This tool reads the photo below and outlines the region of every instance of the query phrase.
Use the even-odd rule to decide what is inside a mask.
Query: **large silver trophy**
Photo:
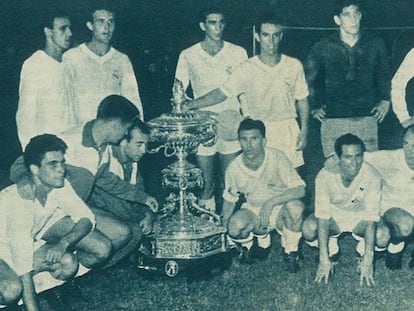
[[[150,142],[156,145],[151,151],[156,153],[163,148],[165,157],[176,157],[177,161],[162,170],[163,186],[176,190],[168,195],[160,212],[160,216],[154,227],[154,233],[143,242],[140,251],[145,254],[147,258],[160,259],[161,265],[146,265],[142,258],[138,267],[150,270],[163,268],[166,275],[173,277],[177,274],[181,266],[190,260],[204,258],[228,251],[225,230],[222,226],[218,215],[199,206],[196,196],[188,190],[197,187],[202,187],[203,179],[201,170],[186,160],[188,154],[196,152],[199,145],[210,146],[214,144],[217,138],[216,129],[216,122],[207,111],[182,111],[182,106],[187,99],[181,82],[175,79],[172,99],[173,111],[147,122],[151,129]]]

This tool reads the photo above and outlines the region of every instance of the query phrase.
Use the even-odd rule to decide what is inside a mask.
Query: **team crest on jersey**
[[[227,66],[225,70],[226,74],[231,75],[233,70],[234,69],[230,66]]]
[[[114,81],[116,81],[119,85],[121,84],[121,80],[122,76],[121,77],[121,72],[117,70],[114,70],[112,73],[112,77]]]

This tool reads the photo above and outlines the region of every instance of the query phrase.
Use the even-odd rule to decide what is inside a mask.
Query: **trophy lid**
[[[147,122],[150,127],[155,128],[171,129],[173,130],[180,129],[184,129],[187,127],[201,126],[202,127],[213,125],[217,122],[211,117],[212,113],[206,111],[192,110],[186,111],[182,111],[182,105],[184,105],[187,100],[183,86],[181,80],[175,79],[172,92],[173,93],[171,101],[173,106],[172,112],[163,114],[161,116]]]

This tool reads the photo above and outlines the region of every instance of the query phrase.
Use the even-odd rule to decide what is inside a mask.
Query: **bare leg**
[[[391,208],[385,212],[383,217],[386,224],[389,225],[391,233],[391,240],[400,240],[408,237],[412,233],[414,225],[414,218],[411,214],[404,210],[400,208]]]
[[[215,168],[214,170],[215,155],[207,156],[201,156],[197,155],[196,157],[197,159],[197,163],[200,169],[202,170],[204,182],[204,186],[200,196],[201,199],[206,200],[210,199],[214,196],[213,195],[215,184]]]
[[[49,244],[45,244],[35,251],[34,255],[34,259],[33,266],[34,273],[38,273],[44,271],[48,271],[55,279],[62,280],[66,280],[74,276],[78,269],[78,260],[75,254],[69,252],[65,253],[60,262],[55,263],[51,264],[46,261],[46,255],[48,251],[53,245]]]
[[[112,266],[117,263],[125,257],[131,254],[135,251],[137,251],[142,235],[141,227],[139,223],[128,222],[128,224],[130,228],[132,233],[132,237],[128,243],[122,248],[117,251],[110,260],[105,266],[105,268]]]
[[[115,252],[125,246],[131,239],[131,231],[127,224],[119,220],[114,216],[107,212],[100,209],[93,209],[93,213],[95,214],[96,220],[96,228],[110,239],[112,245]]]
[[[0,304],[8,304],[12,303],[17,300],[20,296],[22,292],[23,288],[18,276],[16,274],[8,265],[7,263],[0,259]]]
[[[113,256],[105,266],[105,268],[115,264],[138,248],[142,233],[140,224],[137,222],[124,222],[107,212],[99,209],[93,209],[97,220],[97,228],[101,230],[106,235],[109,237],[113,244],[114,252]]]
[[[111,253],[112,247],[111,241],[101,232],[95,229],[78,242],[74,247],[77,251],[77,255],[79,260],[82,265],[88,268],[92,268],[92,267],[102,263],[108,258]],[[64,217],[54,225],[43,235],[42,239],[49,243],[55,244],[68,232],[73,228],[74,224],[72,220],[68,217]]]

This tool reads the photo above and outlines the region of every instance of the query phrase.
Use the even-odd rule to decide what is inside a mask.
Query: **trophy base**
[[[154,233],[147,237],[143,238],[139,251],[142,255],[137,267],[146,270],[163,271],[168,277],[175,277],[180,270],[185,270],[190,265],[190,262],[197,262],[198,269],[202,269],[200,265],[210,260],[206,260],[221,254],[228,253],[229,249],[227,241],[227,236],[223,227],[216,225],[213,221],[189,214],[184,215],[175,215],[161,219],[154,225]]]

